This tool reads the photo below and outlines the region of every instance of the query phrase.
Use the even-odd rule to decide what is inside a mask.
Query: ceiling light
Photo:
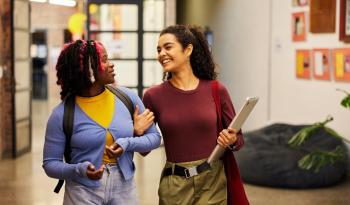
[[[29,0],[32,2],[36,2],[43,3],[47,2],[47,0]]]
[[[64,6],[72,7],[76,6],[76,1],[74,0],[49,0],[50,5],[51,4],[54,4]]]

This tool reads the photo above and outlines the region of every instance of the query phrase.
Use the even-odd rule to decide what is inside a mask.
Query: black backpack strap
[[[64,155],[65,161],[66,163],[70,163],[70,151],[71,153],[70,144],[71,138],[73,131],[74,116],[75,106],[75,96],[73,95],[69,95],[66,99],[64,103],[64,107],[63,124],[63,130],[65,134],[66,138],[65,148]],[[64,180],[60,179],[54,190],[55,193],[59,193],[60,190],[64,183]]]
[[[66,163],[70,163],[70,142],[73,131],[74,116],[75,106],[75,96],[73,95],[69,95],[66,99],[64,105],[63,127],[63,131],[64,131],[66,138],[65,150],[64,154]],[[108,85],[105,87],[109,90],[120,99],[127,108],[129,111],[132,119],[133,121],[134,106],[132,101],[129,96],[119,89],[115,87]],[[60,190],[64,183],[64,180],[59,180],[59,181],[54,190],[55,193],[59,193]]]
[[[119,98],[127,108],[128,109],[133,120],[134,109],[134,105],[132,101],[128,95],[126,94],[121,90],[115,87],[108,85],[106,85],[106,88]]]
[[[54,190],[54,192],[58,194],[64,183],[64,180],[60,179],[57,184]]]
[[[71,153],[70,146],[71,137],[73,133],[74,114],[75,110],[75,96],[73,95],[71,95],[66,99],[64,108],[63,125],[63,130],[65,134],[66,138],[65,150],[64,155],[66,163],[70,163],[70,151]]]

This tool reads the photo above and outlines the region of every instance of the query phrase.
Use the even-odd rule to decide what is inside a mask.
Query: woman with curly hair
[[[53,111],[47,123],[43,157],[43,168],[48,176],[66,181],[63,205],[78,204],[104,204],[115,205],[124,204],[133,205],[137,204],[136,188],[133,177],[135,169],[133,159],[133,152],[146,152],[158,147],[160,143],[160,136],[153,123],[152,113],[146,110],[143,114],[143,123],[149,127],[141,136],[136,137],[132,117],[125,104],[109,90],[105,86],[114,82],[114,65],[108,60],[108,56],[104,47],[100,42],[79,40],[72,43],[66,44],[61,52],[56,66],[58,79],[57,84],[61,86],[61,97],[62,101]],[[74,111],[73,129],[70,141],[66,142],[66,137],[63,125],[65,102],[68,98],[75,100]],[[129,97],[135,107],[134,120],[136,120],[139,110],[144,112],[144,107],[139,97],[129,89],[118,87],[121,91]],[[70,148],[68,155],[70,159],[69,163],[63,162],[67,142]]]
[[[217,76],[213,59],[203,32],[198,27],[181,25],[176,25],[165,28],[160,34],[157,49],[159,62],[163,67],[165,74],[165,81],[161,84],[148,89],[143,98],[144,105],[154,112],[155,120],[158,124],[163,136],[167,161],[163,170],[158,191],[160,205],[183,204],[189,205],[218,204],[244,205],[248,203],[232,152],[240,149],[243,144],[242,133],[231,129],[221,129],[220,127],[227,127],[235,115],[234,109],[229,94],[224,85],[215,80]],[[228,150],[224,158],[211,164],[206,163],[207,159],[217,143]],[[221,102],[220,106],[222,122],[218,120],[217,106],[213,97],[216,92],[220,96]]]

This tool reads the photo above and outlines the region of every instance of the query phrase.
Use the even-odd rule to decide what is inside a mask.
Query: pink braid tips
[[[102,43],[98,41],[95,41],[95,45],[97,53],[99,57],[99,60],[98,65],[99,71],[104,71],[105,69],[102,64],[102,60],[103,50],[104,49]]]
[[[86,41],[82,41],[82,43],[83,43],[79,49],[79,67],[80,71],[83,71],[84,67],[84,53],[86,53],[86,49],[87,45]]]

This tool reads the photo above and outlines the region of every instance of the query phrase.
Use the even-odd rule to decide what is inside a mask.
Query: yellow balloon
[[[84,27],[86,19],[86,15],[82,13],[76,13],[71,16],[70,17],[68,21],[68,27],[69,31],[73,34],[82,34],[84,30]]]
[[[91,14],[95,14],[97,12],[98,6],[95,4],[90,4],[89,9],[89,13]]]

